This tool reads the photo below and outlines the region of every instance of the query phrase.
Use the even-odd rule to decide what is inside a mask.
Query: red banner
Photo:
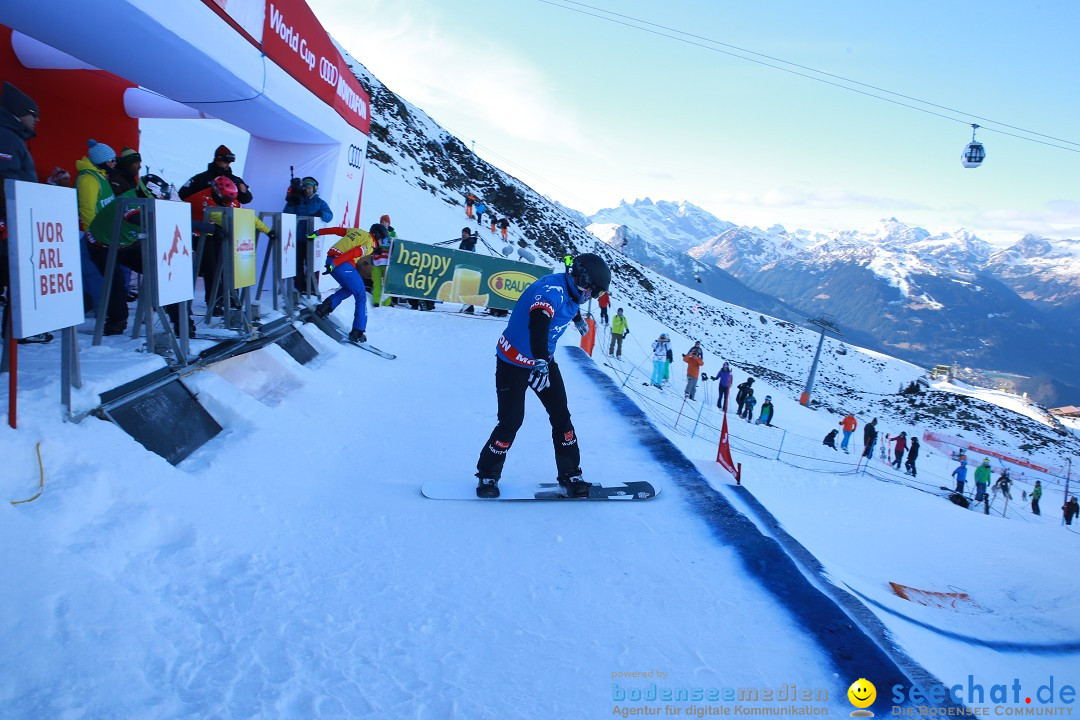
[[[727,412],[724,413],[716,461],[726,470],[732,474],[738,481],[739,475],[730,453],[728,428],[727,419]]]
[[[951,452],[949,446],[972,451],[972,452],[991,456],[1016,465],[1038,471],[1053,476],[1064,477],[1064,469],[1038,465],[1028,460],[1018,458],[990,449],[975,445],[964,439],[926,430],[923,434],[923,441],[941,449],[946,452]]]
[[[331,39],[304,0],[274,0],[268,3],[265,15],[262,42],[262,51],[291,76],[336,110],[349,124],[368,135],[370,128],[369,96],[347,65]]]

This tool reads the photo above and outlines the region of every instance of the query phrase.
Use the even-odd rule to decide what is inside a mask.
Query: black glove
[[[587,324],[585,320],[578,316],[573,321],[575,326],[579,333],[583,336],[587,333],[589,329]]]
[[[331,263],[327,263],[324,268],[323,275],[331,275],[334,269],[334,267]]]
[[[550,385],[549,367],[547,360],[536,360],[528,380],[529,384],[537,393],[547,389]]]
[[[625,337],[629,335],[629,330],[627,329],[628,330],[624,330],[623,335]]]

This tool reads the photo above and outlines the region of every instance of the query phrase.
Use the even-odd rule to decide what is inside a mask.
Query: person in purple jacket
[[[547,411],[551,426],[559,483],[570,497],[587,497],[590,483],[583,481],[576,433],[571,421],[564,382],[553,355],[557,342],[572,321],[583,336],[588,329],[580,314],[580,305],[608,290],[611,276],[610,270],[604,260],[596,254],[587,253],[576,256],[565,272],[545,276],[530,285],[519,297],[504,331],[497,344],[495,377],[498,406],[498,422],[481,451],[477,464],[477,497],[488,498],[499,497],[498,483],[508,451],[524,419],[526,390],[531,387]]]
[[[728,406],[728,400],[732,384],[733,376],[732,371],[728,362],[724,362],[720,372],[713,378],[719,381],[719,390],[717,402],[717,407],[726,413]]]

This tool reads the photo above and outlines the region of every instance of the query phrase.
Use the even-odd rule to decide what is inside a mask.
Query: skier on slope
[[[987,493],[991,478],[991,462],[989,458],[984,458],[983,462],[977,467],[974,474],[974,478],[976,485],[976,491],[975,502],[980,502]]]
[[[577,256],[565,271],[540,278],[522,293],[497,344],[496,385],[498,408],[498,422],[481,451],[477,464],[477,497],[487,498],[499,496],[498,484],[508,451],[524,419],[526,387],[531,387],[547,411],[551,427],[559,483],[570,497],[588,497],[590,484],[583,479],[580,467],[580,449],[567,405],[566,391],[561,372],[553,357],[556,344],[571,321],[583,336],[588,329],[580,313],[580,305],[608,290],[611,274],[606,262],[596,254],[586,253]]]
[[[964,492],[966,482],[967,466],[966,458],[965,460],[961,460],[959,466],[950,474],[956,477],[956,485],[955,492],[962,495]]]

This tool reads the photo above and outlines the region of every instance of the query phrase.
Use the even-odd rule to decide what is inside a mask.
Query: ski
[[[311,322],[326,334],[341,344],[357,347],[387,359],[396,359],[396,355],[380,349],[366,342],[362,343],[349,340],[348,335],[332,319],[321,317],[312,310],[308,313],[303,322]]]
[[[453,500],[514,501],[552,500],[571,501],[628,501],[653,499],[660,491],[660,487],[645,481],[633,481],[622,484],[608,485],[591,484],[588,497],[573,498],[567,497],[563,488],[556,483],[526,483],[506,481],[500,483],[500,496],[496,498],[477,498],[475,483],[464,481],[437,481],[425,483],[421,489],[422,494],[430,499]]]

